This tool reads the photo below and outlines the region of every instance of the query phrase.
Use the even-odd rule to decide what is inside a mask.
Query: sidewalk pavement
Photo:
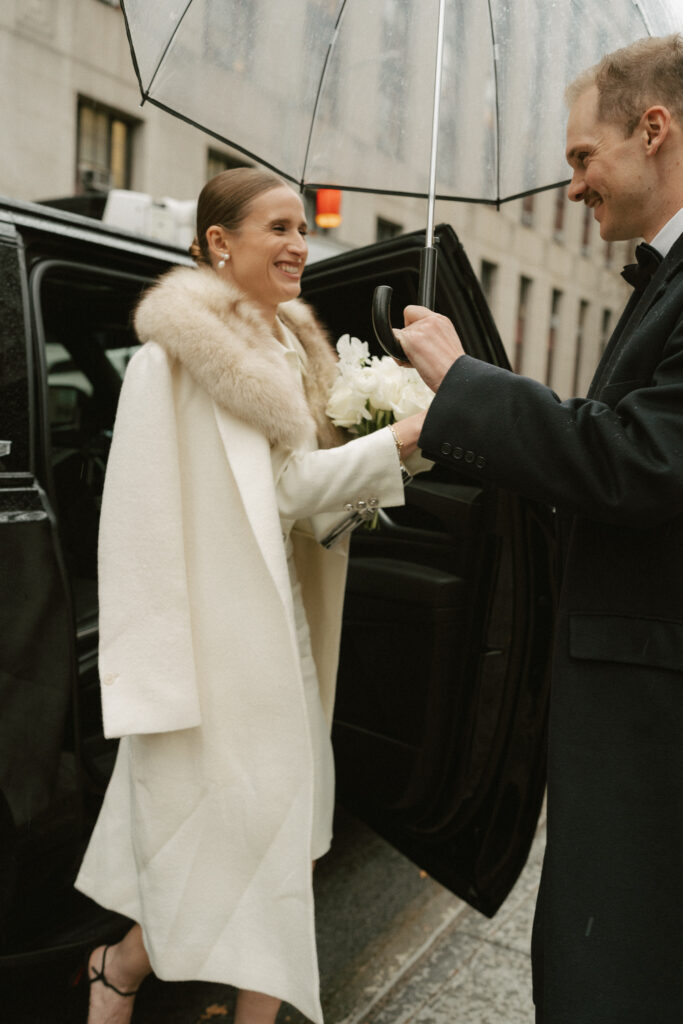
[[[545,842],[545,815],[543,811],[527,864],[512,892],[493,919],[487,919],[424,874],[361,823],[344,819],[331,853],[318,865],[315,878],[322,998],[326,1024],[533,1024],[534,1014],[531,993],[530,941],[532,921]],[[300,1024],[305,1019],[284,1007],[278,1021]]]

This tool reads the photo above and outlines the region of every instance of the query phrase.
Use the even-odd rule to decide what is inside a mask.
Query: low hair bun
[[[195,262],[200,263],[205,261],[205,258],[202,253],[197,237],[195,237],[188,249],[188,253]]]

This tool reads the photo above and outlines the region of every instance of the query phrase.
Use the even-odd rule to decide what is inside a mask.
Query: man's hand
[[[427,385],[434,391],[438,389],[443,379],[455,360],[465,353],[453,325],[449,319],[424,307],[412,305],[405,308],[404,313],[405,326],[396,333],[410,363],[420,374]]]

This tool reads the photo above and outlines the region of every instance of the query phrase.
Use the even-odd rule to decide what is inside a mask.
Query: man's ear
[[[649,155],[655,154],[659,149],[666,138],[670,129],[671,119],[670,111],[666,107],[657,105],[647,109],[641,118],[640,129]]]

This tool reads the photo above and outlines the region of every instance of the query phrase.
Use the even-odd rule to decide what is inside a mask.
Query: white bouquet
[[[359,436],[367,434],[428,408],[434,394],[414,369],[400,366],[389,356],[371,357],[367,343],[346,334],[339,338],[336,347],[339,356],[338,376],[331,389],[326,409],[327,414],[336,426],[342,427]],[[348,506],[348,517],[321,542],[330,547],[341,535],[361,524],[369,530],[378,526],[376,506],[358,511]]]
[[[400,366],[389,356],[371,357],[367,343],[346,334],[339,338],[336,347],[339,356],[337,381],[332,386],[326,410],[327,414],[337,426],[344,427],[357,435],[367,434],[413,414],[427,409],[434,395],[414,369]]]

